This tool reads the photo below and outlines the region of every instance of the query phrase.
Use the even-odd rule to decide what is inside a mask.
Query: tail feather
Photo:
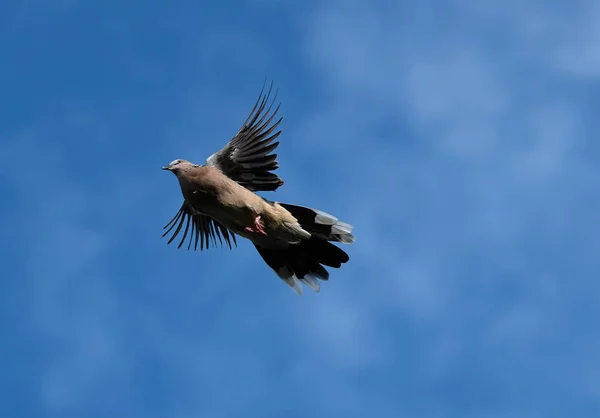
[[[354,226],[340,221],[335,217],[325,212],[302,206],[280,203],[280,205],[290,212],[298,221],[302,227],[312,235],[328,241],[340,242],[349,244],[354,242],[355,238],[352,232]]]
[[[254,243],[257,250],[263,259],[285,283],[289,285],[298,295],[302,294],[301,282],[317,293],[320,289],[320,280],[329,280],[329,273],[323,266],[338,268],[349,260],[347,253],[340,248],[330,242],[352,243],[356,238],[351,234],[353,227],[324,212],[305,207],[279,203],[297,219],[303,229],[311,234],[310,239],[304,239],[296,244],[290,244],[287,248],[277,249],[264,248]]]

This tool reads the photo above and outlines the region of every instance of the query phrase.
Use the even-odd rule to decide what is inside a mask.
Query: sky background
[[[21,0],[0,3],[0,224],[2,252],[0,411],[4,418],[87,417],[219,417],[536,418],[600,416],[600,156],[600,5],[597,1],[473,0],[454,1],[328,0],[321,1],[137,2]],[[283,131],[278,151],[283,188],[264,197],[321,209],[355,226],[356,243],[344,247],[352,258],[316,294],[306,288],[301,298],[274,275],[247,240],[235,250],[184,251],[160,238],[162,228],[180,208],[181,194],[175,177],[158,169],[178,157],[201,163],[234,135],[252,107],[265,79],[274,81],[282,101]]]

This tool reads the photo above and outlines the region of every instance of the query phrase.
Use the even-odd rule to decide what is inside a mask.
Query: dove
[[[162,169],[172,172],[178,180],[183,198],[183,202],[178,212],[164,227],[163,238],[171,233],[168,244],[180,235],[179,249],[188,239],[188,249],[201,250],[227,245],[231,249],[237,245],[236,235],[251,241],[266,264],[289,286],[298,294],[302,295],[302,283],[315,292],[320,292],[320,282],[329,280],[329,273],[324,266],[337,269],[350,260],[348,254],[333,243],[350,244],[354,242],[353,226],[323,211],[304,206],[272,201],[258,195],[256,191],[276,191],[284,182],[274,171],[278,169],[277,154],[272,153],[280,143],[276,140],[282,132],[278,127],[283,118],[274,120],[280,108],[280,102],[272,112],[277,93],[269,103],[273,82],[268,91],[264,93],[264,85],[249,115],[236,134],[223,148],[206,159],[205,164],[199,165],[184,159],[176,159]]]

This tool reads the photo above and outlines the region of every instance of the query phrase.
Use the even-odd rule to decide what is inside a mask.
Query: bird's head
[[[197,165],[183,159],[177,159],[172,161],[169,165],[165,166],[162,167],[163,170],[167,170],[172,172],[177,175],[180,172],[187,169],[191,168],[198,167]]]

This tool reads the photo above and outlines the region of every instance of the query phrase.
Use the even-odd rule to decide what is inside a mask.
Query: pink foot
[[[263,228],[261,224],[261,218],[259,214],[255,219],[254,224],[254,230],[250,227],[245,227],[244,230],[245,230],[252,233],[256,233],[264,235],[267,235]]]

